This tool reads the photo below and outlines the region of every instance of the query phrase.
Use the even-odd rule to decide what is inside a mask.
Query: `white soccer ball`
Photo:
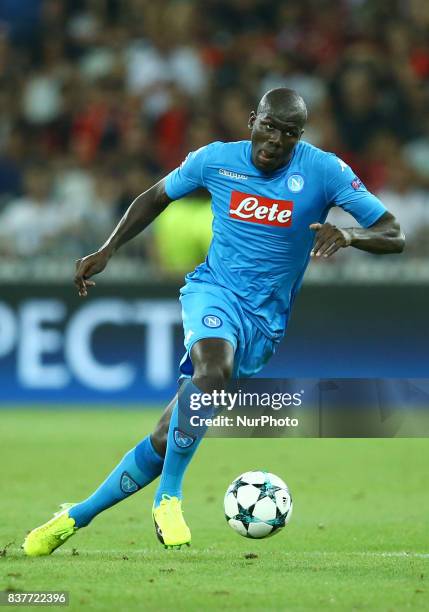
[[[224,509],[227,522],[235,532],[245,537],[259,539],[278,533],[290,521],[293,506],[290,492],[286,483],[277,476],[268,472],[260,471],[250,471],[242,474],[234,480],[227,490],[224,499]]]

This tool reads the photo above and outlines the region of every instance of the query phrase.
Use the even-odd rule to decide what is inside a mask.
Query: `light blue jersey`
[[[166,177],[166,192],[174,201],[203,186],[212,194],[213,237],[206,261],[186,277],[187,284],[181,293],[186,295],[187,288],[200,282],[222,287],[235,294],[244,313],[268,338],[277,341],[284,335],[294,299],[299,289],[308,263],[315,234],[309,227],[310,223],[324,222],[331,207],[339,206],[351,214],[364,228],[373,225],[386,211],[379,199],[369,192],[348,166],[334,154],[327,153],[301,140],[295,147],[290,162],[285,166],[271,173],[264,173],[252,164],[250,140],[228,143],[214,142],[190,154],[180,166]]]

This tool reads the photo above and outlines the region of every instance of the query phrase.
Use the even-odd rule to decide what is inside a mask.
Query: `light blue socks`
[[[69,512],[69,516],[75,519],[78,528],[86,526],[96,515],[126,498],[147,485],[160,475],[165,460],[155,451],[149,435],[144,440],[126,454],[121,461],[107,478],[92,495],[82,502],[73,507]]]
[[[212,407],[195,411],[190,410],[191,396],[195,394],[201,395],[201,391],[190,379],[182,384],[177,401],[172,412],[168,434],[166,454],[158,489],[155,496],[155,507],[160,504],[163,494],[182,499],[182,483],[185,472],[208,427],[192,427],[189,420],[191,416],[210,417],[213,413]]]
[[[74,518],[78,528],[86,526],[96,515],[121,501],[147,485],[161,474],[160,484],[155,497],[155,506],[159,505],[163,494],[182,498],[182,482],[186,470],[206,431],[207,427],[191,427],[189,420],[191,416],[210,417],[213,413],[212,407],[201,409],[195,412],[190,410],[190,403],[192,394],[202,395],[200,390],[189,379],[183,383],[179,393],[179,398],[173,410],[168,433],[167,448],[165,460],[155,451],[149,436],[128,452],[107,478],[90,497],[69,510],[70,517]]]

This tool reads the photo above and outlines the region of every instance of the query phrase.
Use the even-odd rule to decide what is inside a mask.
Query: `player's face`
[[[303,133],[301,116],[294,114],[283,114],[280,116],[273,111],[269,110],[256,115],[254,111],[250,114],[249,125],[252,131],[251,135],[252,147],[252,162],[259,169],[265,172],[271,172],[285,165],[289,160],[294,147],[300,139]]]

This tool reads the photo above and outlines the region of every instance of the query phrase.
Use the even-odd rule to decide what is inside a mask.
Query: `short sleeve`
[[[334,154],[327,154],[325,164],[325,195],[328,203],[340,207],[352,215],[358,222],[363,227],[367,228],[374,224],[387,210],[376,196],[367,190],[361,180],[357,177],[349,166]]]
[[[204,169],[207,155],[210,144],[195,151],[189,153],[180,166],[167,175],[165,185],[167,195],[173,200],[179,199],[198,188],[205,186],[204,179]]]

